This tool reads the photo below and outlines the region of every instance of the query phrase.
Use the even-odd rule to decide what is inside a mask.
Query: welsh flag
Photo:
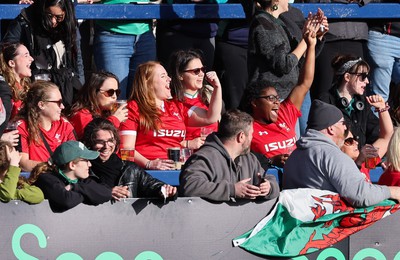
[[[329,246],[371,225],[375,222],[397,211],[400,207],[400,205],[390,200],[386,200],[376,205],[363,208],[355,208],[351,206],[336,193],[328,191],[312,189],[294,189],[292,190],[285,190],[280,193],[279,199],[272,211],[251,230],[233,240],[234,246],[239,246],[248,251],[259,254],[268,256],[291,257],[311,253]]]

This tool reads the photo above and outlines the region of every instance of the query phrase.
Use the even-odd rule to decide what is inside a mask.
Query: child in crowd
[[[35,183],[43,192],[46,199],[48,199],[50,206],[54,212],[63,212],[72,208],[81,203],[92,205],[98,205],[111,200],[111,189],[104,185],[98,183],[89,177],[89,169],[91,165],[90,161],[98,157],[100,152],[88,150],[83,143],[76,141],[69,141],[60,145],[54,152],[51,158],[52,163],[43,163],[36,166],[32,172],[33,175],[39,175]]]
[[[19,167],[20,156],[18,150],[17,152],[10,142],[0,141],[0,201],[4,202],[8,202],[11,200],[21,200],[33,204],[39,203],[44,200],[44,196],[42,191],[36,186],[30,185],[29,180],[26,183],[23,179],[19,180],[19,177],[21,170]]]
[[[119,127],[121,122],[127,119],[128,110],[126,108],[126,104],[116,107],[117,103],[116,103],[118,95],[120,94],[118,77],[109,72],[101,71],[92,73],[89,81],[87,81],[79,93],[77,101],[73,104],[69,118],[72,125],[73,125],[79,139],[81,139],[83,135],[84,129],[89,122],[94,118],[99,117],[104,117],[111,121],[117,129]]]

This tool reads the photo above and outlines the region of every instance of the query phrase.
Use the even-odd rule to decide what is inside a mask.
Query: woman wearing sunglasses
[[[89,81],[85,83],[83,87],[80,91],[77,100],[72,107],[69,118],[77,133],[78,139],[82,138],[85,126],[94,118],[99,117],[106,118],[113,123],[116,128],[119,128],[121,122],[127,119],[128,111],[126,108],[126,104],[116,107],[117,98],[120,93],[119,86],[119,82],[117,76],[109,72],[103,71],[92,73]]]
[[[167,152],[167,148],[176,147],[180,147],[182,142],[185,138],[186,130],[186,126],[205,126],[216,122],[220,118],[222,106],[222,94],[216,75],[212,74],[209,78],[209,82],[213,85],[214,89],[208,110],[203,109],[195,106],[187,107],[183,103],[176,100],[170,100],[171,96],[170,83],[171,79],[168,75],[164,67],[158,62],[149,62],[139,65],[135,75],[132,93],[128,103],[128,119],[120,125],[121,148],[135,148],[135,161],[138,165],[147,169],[153,169],[166,170],[175,168],[174,163],[168,159]]]
[[[24,105],[20,112],[19,117],[22,119],[18,121],[18,129],[21,141],[21,157],[20,166],[25,171],[31,171],[38,163],[47,161],[53,152],[60,144],[69,140],[76,140],[75,133],[73,126],[61,114],[64,107],[62,97],[58,88],[54,83],[45,81],[35,81],[32,85],[28,92],[24,101]]]
[[[359,142],[350,130],[348,134],[341,149],[341,150],[352,158],[360,169],[361,173],[365,174],[367,182],[371,182],[369,172],[371,168],[367,168],[365,162],[367,158],[379,158],[373,166],[373,168],[379,164],[386,153],[388,149],[389,142],[393,133],[393,126],[389,112],[386,110],[379,113],[379,137],[371,144],[366,144],[359,148]],[[383,98],[379,95],[375,95],[366,97],[367,102],[375,107],[385,107],[385,103]]]
[[[187,51],[181,50],[172,54],[170,58],[169,73],[171,76],[171,84],[170,82],[172,96],[177,100],[184,103],[188,107],[196,106],[207,110],[210,103],[210,100],[213,90],[212,86],[205,84],[205,80],[210,76],[214,75],[219,88],[221,88],[220,83],[215,73],[211,71],[206,73],[205,67],[203,65],[201,54],[194,50],[189,50]],[[205,142],[205,137],[201,135],[201,127],[186,127],[186,139],[181,144],[182,147],[186,147],[192,149],[198,149]],[[205,128],[209,129],[209,133],[217,131],[218,127],[218,123],[216,121],[215,123],[205,127]]]
[[[382,103],[371,104],[365,96],[365,92],[366,88],[369,83],[368,76],[370,69],[369,65],[365,61],[360,58],[348,55],[338,55],[332,61],[332,66],[335,72],[333,84],[329,92],[321,95],[319,99],[325,102],[336,106],[341,110],[348,126],[358,142],[358,148],[361,149],[366,143],[371,144],[379,137],[379,121],[371,109],[372,104],[377,112],[384,112],[389,108]],[[377,97],[372,100],[380,99]]]

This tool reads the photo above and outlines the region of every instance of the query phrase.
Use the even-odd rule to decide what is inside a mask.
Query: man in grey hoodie
[[[274,175],[263,175],[264,171],[256,157],[250,153],[250,146],[253,133],[253,118],[248,114],[235,109],[227,112],[222,116],[218,132],[208,136],[204,145],[194,154],[189,159],[181,170],[179,192],[181,196],[197,196],[215,201],[228,201],[235,198],[256,199],[272,199],[278,197],[280,191]]]
[[[296,142],[297,148],[289,157],[284,167],[283,182],[283,189],[304,188],[312,188],[337,192],[352,205],[357,207],[364,206],[369,206],[389,198],[399,201],[400,197],[400,187],[390,187],[372,184],[365,181],[365,178],[351,158],[340,150],[347,135],[347,128],[341,111],[336,107],[318,100],[314,100],[311,106],[307,124],[307,133]]]

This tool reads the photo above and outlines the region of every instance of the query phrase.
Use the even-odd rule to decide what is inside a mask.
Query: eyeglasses
[[[369,74],[365,72],[363,73],[348,73],[354,75],[355,75],[361,78],[361,81],[365,81],[365,79],[367,79],[369,75]]]
[[[111,89],[107,90],[97,90],[101,93],[107,97],[112,97],[115,93],[117,97],[118,96],[119,96],[121,92],[121,90],[119,89]]]
[[[279,95],[269,95],[265,96],[260,96],[256,97],[259,98],[257,99],[262,98],[274,103],[274,102],[279,101],[280,101],[280,99]]]
[[[48,102],[55,103],[59,106],[57,107],[61,107],[61,106],[63,103],[62,99],[58,100],[53,100],[55,101],[51,100],[45,100],[45,102]]]
[[[350,138],[346,138],[344,141],[345,144],[350,146],[355,144],[357,141],[354,137],[348,137]]]
[[[51,20],[54,19],[59,23],[63,21],[65,17],[65,13],[58,15],[57,15],[50,13],[46,13],[47,18]]]
[[[201,71],[202,72],[205,73],[206,71],[206,67],[202,66],[204,67],[192,69],[186,70],[183,71],[186,72],[190,72],[196,75],[199,75]]]
[[[111,146],[115,145],[116,140],[113,138],[111,138],[107,140],[96,140],[94,141],[95,145],[107,146],[106,145],[107,143],[110,147]]]

